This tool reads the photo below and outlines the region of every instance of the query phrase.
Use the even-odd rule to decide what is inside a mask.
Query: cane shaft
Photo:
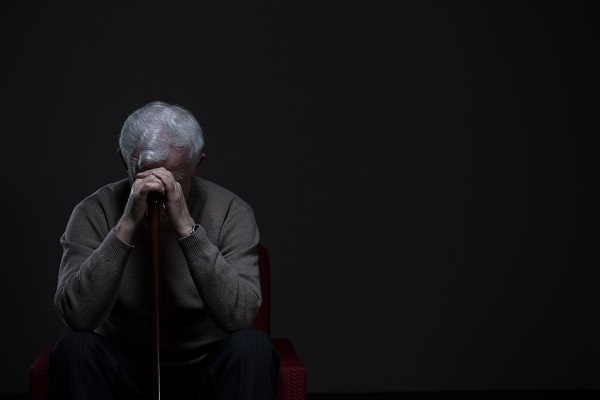
[[[152,316],[152,339],[154,398],[156,400],[160,400],[160,306],[160,246],[159,237],[160,215],[160,205],[158,199],[151,197],[149,201],[149,216],[150,238],[150,253],[151,275]]]

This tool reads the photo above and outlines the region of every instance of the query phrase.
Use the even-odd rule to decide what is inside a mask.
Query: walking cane
[[[160,247],[159,236],[161,196],[158,193],[152,192],[148,196],[148,213],[150,236],[150,253],[151,275],[152,316],[152,338],[153,366],[154,400],[160,400],[160,309],[160,256],[159,251]]]

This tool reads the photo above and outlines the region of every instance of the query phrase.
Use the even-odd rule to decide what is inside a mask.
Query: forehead
[[[168,153],[167,158],[160,160],[144,159],[143,157],[138,161],[137,172],[145,171],[151,169],[163,167],[171,172],[175,177],[177,179],[183,178],[184,174],[189,170],[189,161],[187,155],[180,151],[173,149]]]

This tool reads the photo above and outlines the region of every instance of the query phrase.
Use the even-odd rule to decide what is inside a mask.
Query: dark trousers
[[[247,329],[234,332],[224,339],[204,358],[200,364],[192,367],[166,367],[161,365],[161,400],[208,399],[275,399],[277,379],[279,368],[279,356],[272,345],[271,338],[264,332],[252,329]],[[86,332],[67,332],[59,337],[55,343],[50,359],[54,394],[54,398],[62,400],[77,399],[121,399],[134,400],[141,399],[150,400],[154,398],[153,387],[153,370],[152,363],[139,361],[128,355],[126,350],[98,334]]]

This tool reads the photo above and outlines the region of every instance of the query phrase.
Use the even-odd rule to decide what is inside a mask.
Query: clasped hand
[[[134,182],[123,214],[115,229],[117,236],[123,241],[131,244],[136,231],[140,227],[148,212],[148,195],[152,192],[160,193],[164,199],[164,212],[169,222],[180,238],[188,235],[195,223],[189,213],[181,184],[177,181],[171,172],[161,167],[143,171],[138,173]]]

